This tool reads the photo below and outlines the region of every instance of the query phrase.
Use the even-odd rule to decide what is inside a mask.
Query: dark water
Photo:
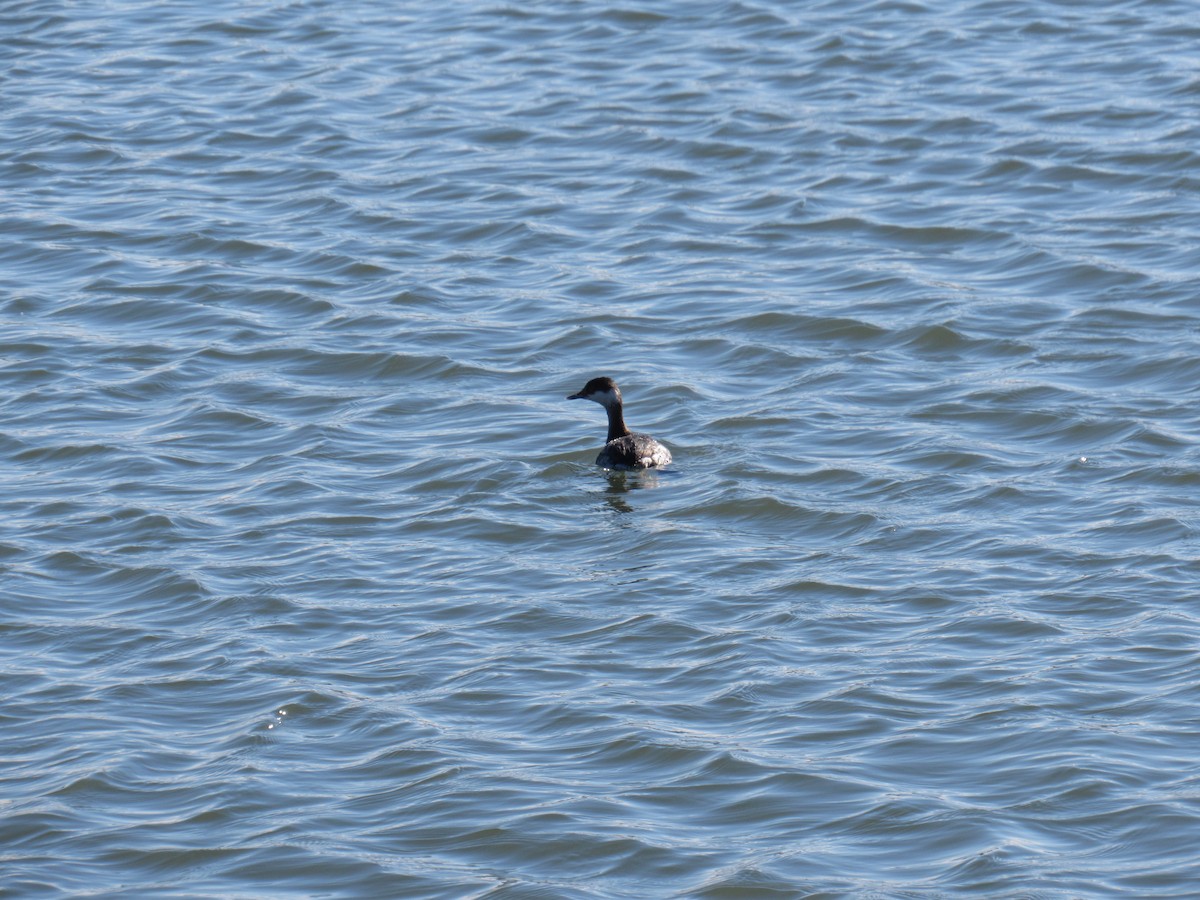
[[[1195,3],[1014,1],[779,3],[151,4],[4,4],[0,106],[0,895],[18,897],[1190,897],[1200,892],[1198,540],[1200,325],[1200,31]],[[677,462],[662,473],[611,475],[591,465],[604,435],[602,410],[562,399],[601,373],[622,382],[630,423],[665,440]]]

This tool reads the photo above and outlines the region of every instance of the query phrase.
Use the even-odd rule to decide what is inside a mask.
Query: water
[[[153,4],[5,5],[0,155],[0,728],[0,894],[16,897],[1157,897],[1193,897],[1198,889],[1197,665],[1200,124],[1194,4],[1137,0],[769,3]],[[667,442],[677,463],[661,473],[608,474],[591,465],[605,433],[601,409],[563,398],[603,373],[622,383],[630,424]]]

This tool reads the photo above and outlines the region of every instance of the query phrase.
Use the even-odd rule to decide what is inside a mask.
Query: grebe
[[[587,399],[598,403],[606,409],[608,420],[608,432],[605,446],[596,459],[596,465],[613,469],[639,469],[665,466],[673,460],[670,451],[662,444],[647,434],[630,432],[624,422],[621,392],[615,382],[606,376],[590,379],[582,390],[565,399]]]

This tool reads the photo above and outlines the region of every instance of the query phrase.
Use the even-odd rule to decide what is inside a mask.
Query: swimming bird
[[[620,390],[610,377],[598,377],[589,380],[582,390],[565,399],[587,399],[600,404],[605,408],[608,418],[608,431],[605,446],[596,459],[596,464],[604,468],[617,469],[640,469],[665,466],[671,462],[672,456],[668,448],[647,434],[631,432],[625,424],[623,417],[623,405]]]

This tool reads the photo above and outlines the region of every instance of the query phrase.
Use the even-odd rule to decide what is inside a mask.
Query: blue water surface
[[[0,22],[0,824],[0,895],[15,897],[765,898],[770,897],[1194,897],[1200,884],[1198,541],[1200,329],[1200,20],[1190,2],[1003,0],[785,2],[263,3],[168,4],[118,0],[49,6],[7,3]],[[563,399],[600,374],[620,381],[630,424],[665,441],[676,461],[664,471],[610,473],[592,465],[606,430],[600,408]]]

